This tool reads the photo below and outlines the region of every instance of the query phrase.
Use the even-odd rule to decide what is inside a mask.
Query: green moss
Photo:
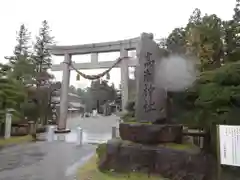
[[[196,148],[196,146],[191,144],[183,144],[171,143],[167,143],[165,144],[160,144],[157,146],[162,146],[173,149],[180,150],[188,150],[194,148]]]
[[[126,122],[126,123],[133,124],[153,124],[150,122],[138,122],[133,120],[131,121]],[[131,120],[131,119],[130,118],[130,120]]]
[[[134,117],[129,117],[127,118],[126,118],[124,122],[131,123],[137,123],[136,118]]]
[[[139,144],[128,140],[122,140],[122,144],[127,145],[128,145]]]
[[[8,139],[0,139],[0,146],[5,146],[19,144],[32,141],[32,136],[28,135],[24,136],[18,137],[12,137]]]
[[[96,150],[96,153],[99,159],[101,157],[106,153],[106,143],[101,143],[103,144],[99,144]]]
[[[153,124],[150,122],[138,122],[135,116],[135,112],[131,111],[129,111],[129,112],[121,114],[120,116],[123,121],[123,122],[127,123],[136,124],[134,123],[141,124]]]
[[[77,176],[77,180],[88,180],[86,179],[93,180],[168,180],[162,177],[153,175],[149,177],[148,176],[147,174],[139,173],[119,173],[107,171],[103,173],[104,172],[99,171],[97,167],[97,158],[96,156],[94,157],[82,167],[78,170]]]
[[[188,143],[179,144],[175,143],[165,143],[163,144],[159,144],[156,146],[160,147],[164,147],[176,150],[186,150],[186,151],[198,153],[199,152],[199,148],[196,146],[192,144]],[[122,144],[127,145],[125,146],[138,145],[143,145],[140,143],[138,143],[126,140],[122,140]]]
[[[165,144],[160,144],[157,146],[161,147],[165,147],[171,149],[180,151],[184,151],[192,154],[199,154],[201,152],[200,148],[192,144],[185,143],[185,144],[168,143],[167,143]]]
[[[134,117],[135,113],[133,112],[128,112],[126,113],[125,113],[121,115],[121,119],[125,122],[134,121],[136,121],[136,118]]]

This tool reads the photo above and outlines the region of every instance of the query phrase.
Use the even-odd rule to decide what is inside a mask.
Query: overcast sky
[[[139,36],[141,32],[153,32],[155,39],[165,37],[175,28],[186,24],[191,13],[197,7],[204,13],[214,13],[223,19],[228,19],[232,17],[235,0],[146,0],[0,0],[0,20],[1,24],[0,33],[0,61],[4,63],[4,56],[11,55],[15,44],[16,32],[23,22],[32,33],[33,38],[37,34],[42,20],[46,19],[49,23],[52,30],[52,34],[55,38],[58,45],[70,45],[112,41],[131,38]],[[85,87],[89,82],[82,79],[78,83],[76,80],[76,74],[71,72],[71,84],[77,87]],[[120,70],[115,69],[110,73],[111,81],[118,85],[120,81]],[[85,62],[90,60],[90,56],[80,57],[73,57],[74,62]],[[112,54],[106,57],[101,56],[99,60],[114,60],[119,54]],[[96,74],[104,70],[98,70],[82,71],[88,74]],[[60,63],[63,59],[63,57],[54,57],[54,63]],[[57,80],[61,80],[61,72],[53,72]]]

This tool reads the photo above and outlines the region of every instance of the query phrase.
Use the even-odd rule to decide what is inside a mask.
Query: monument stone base
[[[139,172],[148,173],[149,177],[152,174],[158,174],[166,178],[178,180],[212,180],[215,173],[215,167],[216,167],[214,158],[210,155],[201,152],[199,148],[193,145],[185,144],[177,144],[171,143],[171,144],[147,145],[132,142],[119,139],[114,139],[107,142],[106,147],[106,152],[99,157],[98,167],[101,171],[112,170],[116,172],[125,172],[123,173]]]
[[[182,141],[182,134],[183,126],[178,124],[151,124],[131,123],[121,123],[119,126],[119,131],[121,139],[144,144],[150,144],[169,143],[173,142],[176,143],[181,143]]]

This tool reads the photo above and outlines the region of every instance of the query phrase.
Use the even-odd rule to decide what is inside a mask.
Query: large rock
[[[129,172],[129,173],[133,171],[146,172],[150,175],[153,173],[158,174],[166,178],[177,180],[212,180],[215,173],[215,162],[213,157],[207,154],[202,153],[198,148],[194,146],[174,144],[168,145],[157,145],[153,146],[134,143],[127,141],[120,140],[116,141],[109,141],[107,144],[107,148],[105,156],[100,157],[99,166],[101,170],[114,170],[117,172]]]
[[[127,140],[140,143],[147,144],[154,144],[172,142],[181,143],[182,137],[182,127],[183,126],[174,124],[164,125],[147,124],[131,123],[121,123],[119,127],[119,130],[120,136],[123,140]]]

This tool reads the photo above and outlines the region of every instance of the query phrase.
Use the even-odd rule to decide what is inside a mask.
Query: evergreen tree
[[[234,11],[233,20],[238,23],[240,23],[240,0],[236,0],[236,5],[234,9]]]
[[[39,35],[36,38],[36,43],[34,46],[34,53],[33,57],[36,68],[38,85],[43,85],[46,81],[50,79],[51,77],[52,76],[47,73],[47,70],[51,68],[52,62],[51,54],[47,48],[48,45],[52,45],[54,42],[54,37],[53,37],[50,35],[51,31],[47,21],[45,19],[42,23],[42,26],[39,31]]]
[[[22,24],[18,33],[17,34],[17,39],[16,37],[17,44],[15,47],[13,52],[13,56],[5,57],[5,58],[9,60],[9,65],[11,70],[9,71],[8,75],[12,78],[16,79],[20,81],[24,84],[32,84],[32,81],[34,73],[34,68],[31,57],[30,52],[30,48],[31,46],[29,44],[30,37],[30,33],[23,23]]]
[[[52,61],[50,52],[49,51],[47,48],[48,45],[52,45],[54,43],[53,39],[55,38],[50,35],[51,31],[47,21],[45,19],[42,23],[42,27],[40,29],[39,34],[36,38],[36,43],[34,46],[34,56],[37,67],[38,65],[37,71],[40,72],[47,69],[51,68],[51,61]]]
[[[240,35],[239,37],[240,31],[240,0],[236,0],[236,5],[234,9],[234,12],[233,19],[225,22],[224,24],[225,32],[225,38],[224,36],[225,44],[225,56],[224,60],[227,62],[229,62],[238,61],[240,57]]]
[[[4,120],[7,109],[12,108],[16,110],[13,114],[13,120],[15,120],[15,117],[19,116],[21,114],[19,110],[19,106],[21,102],[23,102],[26,96],[23,85],[19,81],[9,78],[8,77],[8,73],[10,66],[6,65],[0,64],[0,125],[3,120]]]
[[[51,82],[50,80],[54,77],[46,71],[51,68],[52,62],[51,54],[47,48],[48,45],[52,45],[54,43],[53,39],[55,38],[50,35],[51,31],[47,21],[45,19],[42,23],[42,27],[40,28],[38,36],[36,37],[36,41],[34,47],[33,59],[35,67],[36,77],[35,75],[37,89],[36,90],[37,93],[42,91],[40,87],[46,86],[46,85],[50,87],[51,86]],[[43,98],[38,99],[38,105],[39,103],[38,109],[40,114],[41,114],[40,118],[42,123],[46,124],[47,120],[47,115],[46,110],[49,108],[50,104],[49,100],[50,98],[48,94],[48,98],[44,100]]]
[[[172,53],[176,53],[183,54],[186,52],[186,42],[185,38],[186,36],[185,32],[186,33],[184,28],[175,28],[170,34],[166,40],[166,45],[167,49],[171,51]]]
[[[23,23],[20,27],[19,33],[18,31],[17,34],[17,39],[16,37],[17,44],[14,49],[13,56],[8,57],[4,57],[9,60],[10,64],[12,65],[16,64],[16,62],[20,59],[24,57],[24,58],[28,58],[29,56],[29,51],[30,45],[29,47],[30,34],[28,30]]]

